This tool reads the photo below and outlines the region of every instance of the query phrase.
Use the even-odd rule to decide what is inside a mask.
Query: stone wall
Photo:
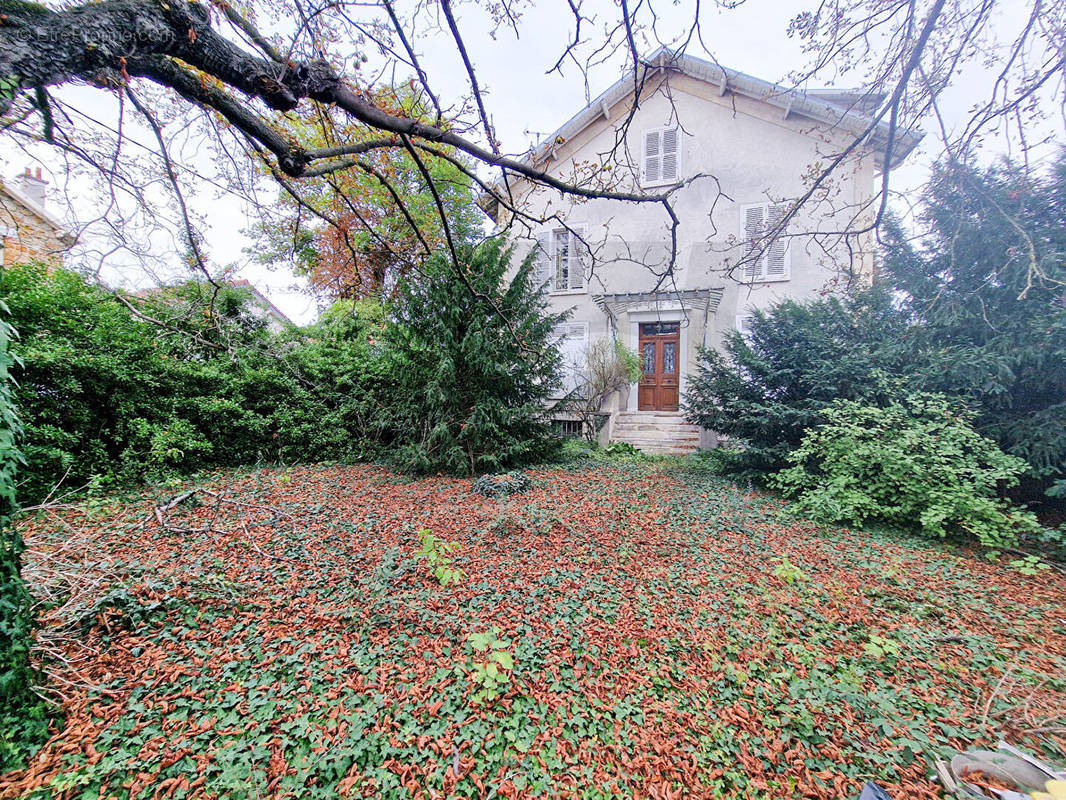
[[[0,233],[4,233],[2,255],[4,267],[35,260],[61,266],[65,254],[69,246],[51,224],[10,196],[0,188]]]

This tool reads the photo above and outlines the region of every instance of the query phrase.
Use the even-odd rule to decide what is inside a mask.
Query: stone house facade
[[[77,239],[59,219],[46,209],[47,193],[47,182],[42,178],[40,168],[33,172],[28,169],[13,183],[0,182],[0,263],[6,267],[31,261],[38,261],[61,267],[66,254]]]

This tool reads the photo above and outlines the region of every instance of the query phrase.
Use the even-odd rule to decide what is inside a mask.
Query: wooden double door
[[[639,352],[642,364],[642,374],[638,389],[638,410],[678,411],[679,405],[680,322],[675,322],[639,323]]]

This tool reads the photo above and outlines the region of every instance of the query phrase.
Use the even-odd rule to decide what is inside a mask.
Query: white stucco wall
[[[849,264],[868,275],[872,269],[872,250],[858,253],[853,263],[845,249],[804,237],[791,239],[789,280],[744,284],[726,274],[730,259],[736,259],[743,250],[730,242],[743,238],[742,209],[746,204],[793,199],[806,191],[804,176],[848,140],[848,135],[808,119],[786,115],[778,108],[748,97],[719,92],[717,87],[678,73],[651,89],[641,102],[630,128],[626,144],[633,169],[620,179],[619,189],[637,190],[643,131],[677,124],[681,130],[681,176],[684,180],[702,172],[710,177],[698,179],[675,191],[671,202],[679,221],[675,283],[662,289],[721,289],[721,300],[704,325],[705,311],[669,305],[658,310],[661,318],[687,321],[682,350],[682,392],[699,345],[718,346],[723,332],[735,328],[737,315],[788,298],[810,298],[836,287]],[[662,206],[600,199],[574,201],[553,190],[527,190],[521,201],[529,212],[542,217],[557,213],[571,226],[586,225],[596,264],[584,291],[552,295],[552,310],[573,308],[572,321],[588,322],[590,340],[609,334],[608,318],[593,299],[594,295],[652,291],[657,279],[643,262],[661,269],[669,249],[669,220]],[[789,232],[843,229],[873,194],[874,174],[873,157],[853,158],[834,177],[822,201],[802,213]],[[618,129],[628,115],[628,101],[611,108],[609,116],[558,147],[547,168],[559,178],[570,179],[575,169],[593,168],[614,145]],[[635,349],[636,314],[619,321],[619,335]],[[656,308],[640,308],[640,322],[656,317]],[[519,253],[527,252],[533,241],[527,240]],[[525,233],[516,225],[514,236]]]

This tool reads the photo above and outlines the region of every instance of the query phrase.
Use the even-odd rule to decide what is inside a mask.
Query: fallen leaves
[[[71,633],[72,610],[59,603],[45,617],[48,646],[64,659],[48,665],[63,681],[63,726],[25,770],[0,777],[3,797],[588,797],[846,797],[872,776],[900,797],[935,798],[937,789],[925,779],[924,753],[1008,734],[1032,746],[1064,747],[1061,732],[1012,729],[1012,708],[1030,708],[1024,724],[1055,717],[1063,702],[1066,631],[1050,612],[1066,606],[1064,591],[932,544],[887,535],[829,531],[789,517],[778,502],[723,483],[650,466],[531,471],[529,490],[493,499],[471,493],[471,481],[435,478],[413,481],[374,467],[317,466],[216,475],[177,504],[149,493],[106,518],[44,516],[26,529],[34,558],[45,562],[77,540],[87,556],[65,571],[95,576],[77,596],[88,609],[121,585],[123,605],[105,607],[87,635]],[[463,579],[443,587],[420,563],[418,532],[427,528],[448,543]],[[500,665],[508,677],[490,694],[472,677],[471,664]]]

